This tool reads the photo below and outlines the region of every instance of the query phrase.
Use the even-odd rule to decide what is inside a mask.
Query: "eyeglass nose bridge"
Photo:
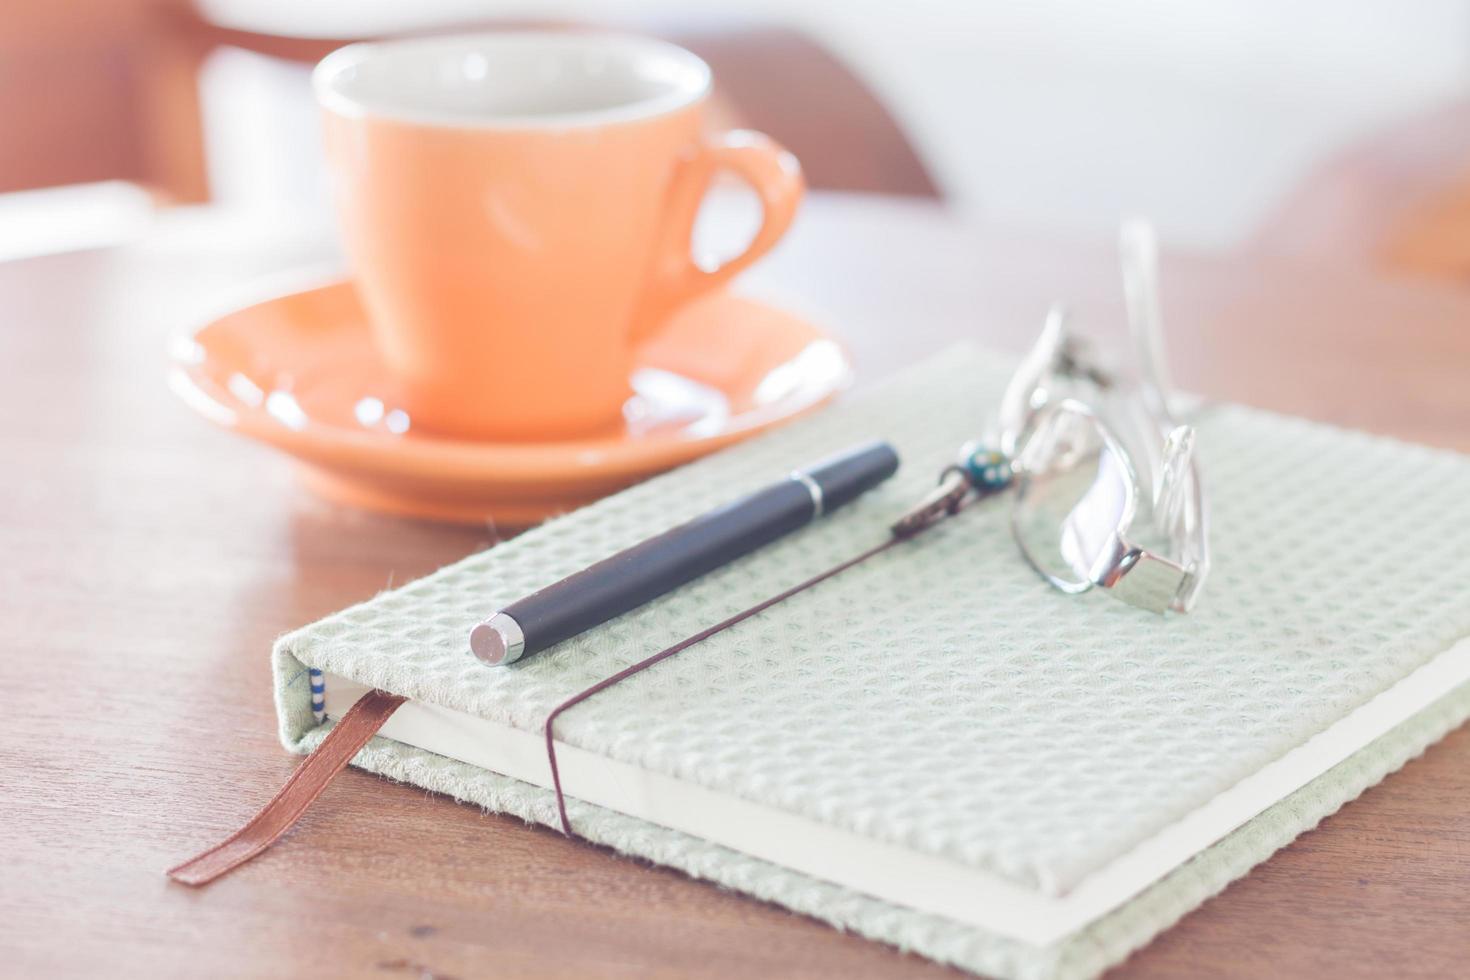
[[[1112,373],[1097,364],[1089,340],[1072,332],[1069,325],[1070,312],[1066,304],[1056,303],[1049,309],[1040,334],[1013,373],[1002,396],[998,412],[987,435],[986,442],[1010,458],[1015,456],[1037,417],[1048,406],[1068,397],[1066,390],[1082,383],[1102,392],[1115,388],[1118,382]]]

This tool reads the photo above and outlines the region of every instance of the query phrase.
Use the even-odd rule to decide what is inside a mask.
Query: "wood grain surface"
[[[289,461],[195,419],[164,387],[166,338],[231,301],[258,276],[332,258],[330,248],[281,236],[251,237],[222,219],[196,216],[134,249],[57,256],[0,266],[0,620],[7,624],[0,676],[7,732],[0,742],[0,973],[8,976],[741,977],[921,977],[955,972],[705,884],[357,771],[347,771],[278,848],[216,885],[197,891],[167,883],[162,869],[231,831],[277,788],[298,761],[276,743],[267,654],[276,635],[496,542],[499,532],[388,519],[324,504],[298,485]],[[1116,971],[1131,978],[1465,976],[1470,953],[1470,731],[1459,731],[1202,907]],[[1470,451],[1470,291],[1429,283],[1378,281],[1328,269],[1171,254],[1165,262],[1165,308],[1180,383],[1206,393]],[[1121,307],[1111,245],[960,228],[931,206],[818,196],[785,246],[746,282],[749,290],[784,300],[828,322],[850,345],[865,383],[963,336],[1011,349],[1027,341],[1052,297],[1071,297],[1089,323],[1117,323]]]

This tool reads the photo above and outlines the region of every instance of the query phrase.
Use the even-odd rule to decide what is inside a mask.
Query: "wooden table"
[[[324,504],[298,486],[288,460],[210,428],[173,399],[164,386],[164,341],[261,274],[331,257],[311,241],[245,242],[227,226],[200,219],[141,248],[50,257],[0,266],[0,414],[3,685],[7,733],[0,751],[0,968],[6,975],[743,976],[936,976],[950,971],[755,901],[356,771],[346,772],[283,845],[227,879],[199,892],[166,883],[161,870],[240,824],[297,764],[277,745],[266,654],[275,635],[494,543],[488,531],[388,519]],[[1132,977],[1465,975],[1470,951],[1470,734],[1461,730],[1194,913],[1118,971]],[[1365,279],[1324,269],[1171,254],[1165,262],[1165,307],[1179,383],[1204,392],[1470,451],[1470,289]],[[851,198],[814,199],[790,241],[746,285],[820,315],[847,339],[867,380],[964,336],[1012,349],[1030,338],[1048,301],[1066,295],[1094,323],[1116,322],[1121,313],[1112,247],[988,229],[971,234],[928,207]]]

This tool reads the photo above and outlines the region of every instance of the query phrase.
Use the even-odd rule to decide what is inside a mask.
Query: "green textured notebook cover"
[[[1214,575],[1195,614],[1156,618],[1100,595],[1065,596],[1044,585],[1014,552],[1005,499],[982,503],[920,538],[601,694],[557,723],[564,744],[982,872],[1047,897],[1065,894],[1470,636],[1470,609],[1457,584],[1470,579],[1470,531],[1446,519],[1470,493],[1470,463],[1458,456],[1233,406],[1213,406],[1199,417],[1199,443],[1214,507]],[[573,692],[882,538],[891,519],[926,491],[960,444],[980,432],[1009,372],[1003,360],[962,348],[788,428],[657,478],[282,638],[274,653],[282,738],[295,751],[309,751],[328,730],[312,712],[308,667],[524,731],[539,732],[549,709]],[[1463,720],[1470,711],[1470,687],[1462,686],[1260,813],[1087,927],[1041,946],[867,895],[692,836],[573,799],[569,815],[582,836],[943,962],[1001,977],[1086,977],[1102,971]],[[494,608],[830,452],[872,438],[889,438],[905,460],[899,475],[846,509],[634,612],[507,670],[486,669],[465,652],[467,629]],[[363,768],[531,821],[558,826],[549,790],[380,737],[354,760]],[[1381,573],[1434,566],[1434,576]]]

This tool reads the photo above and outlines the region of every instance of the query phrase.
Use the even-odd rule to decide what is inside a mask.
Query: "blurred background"
[[[1459,278],[1469,274],[1470,180],[1470,0],[1332,0],[1204,2],[1037,0],[1025,4],[959,0],[748,0],[744,2],[384,0],[7,0],[0,8],[0,259],[130,240],[201,205],[232,211],[267,235],[309,237],[331,235],[308,71],[331,48],[350,40],[481,27],[560,24],[628,29],[667,37],[702,54],[715,68],[722,124],[735,120],[771,134],[797,152],[815,187],[934,198],[964,217],[1084,235],[1109,235],[1121,213],[1149,213],[1167,244],[1199,250],[1311,254],[1413,275]]]

